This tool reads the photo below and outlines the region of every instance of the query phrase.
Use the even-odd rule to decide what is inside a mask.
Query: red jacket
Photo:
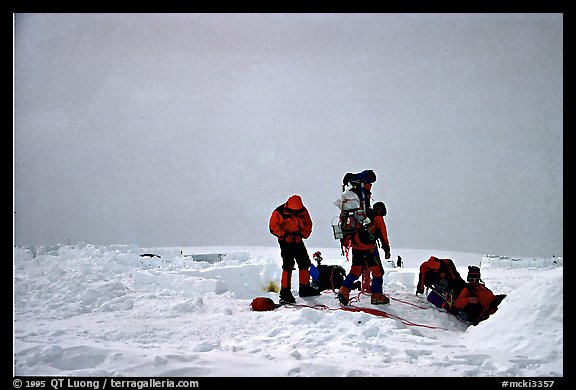
[[[471,301],[468,299],[474,296],[478,298],[478,303],[485,309],[489,307],[490,305],[496,298],[492,291],[487,288],[482,284],[478,284],[475,286],[468,284],[468,288],[464,288],[456,300],[454,304],[454,308],[458,309],[462,309]],[[472,289],[473,293],[469,290]]]
[[[288,202],[277,207],[272,213],[269,223],[269,229],[272,234],[277,237],[279,241],[285,240],[287,242],[300,242],[302,238],[307,239],[311,235],[313,223],[307,209],[303,206],[297,210],[292,210],[288,208]]]
[[[454,264],[451,259],[440,259],[432,255],[429,259],[421,264],[419,270],[419,286],[423,289],[426,284],[426,276],[430,271],[439,275],[443,273],[444,275],[440,278],[445,278],[450,281],[461,280],[463,281],[458,273]]]
[[[376,215],[373,220],[368,226],[369,232],[376,237],[380,237],[382,241],[382,245],[388,252],[390,247],[389,240],[387,234],[387,228],[384,219],[381,215]],[[365,250],[374,250],[376,247],[376,242],[370,243],[362,242],[360,235],[363,234],[359,231],[354,234],[351,244],[352,249],[367,251]]]

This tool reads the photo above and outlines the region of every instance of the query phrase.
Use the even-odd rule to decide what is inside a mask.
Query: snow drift
[[[266,291],[279,282],[281,270],[280,249],[272,247],[141,248],[128,245],[99,246],[81,243],[75,245],[14,247],[14,374],[19,375],[117,376],[261,376],[265,377],[310,376],[385,376],[408,377],[431,376],[510,376],[563,376],[563,258],[537,259],[512,259],[500,256],[428,250],[399,249],[391,255],[402,255],[405,267],[399,269],[387,262],[383,291],[391,297],[391,304],[378,308],[389,314],[389,318],[340,310],[333,293],[326,291],[319,297],[299,298],[295,288],[298,308],[283,307],[270,312],[252,312],[249,304],[255,296],[268,296],[278,302],[277,293]],[[452,316],[433,307],[422,297],[414,296],[419,265],[431,256],[452,258],[463,276],[469,264],[481,265],[485,285],[494,292],[508,295],[495,314],[475,327],[465,325]],[[350,266],[337,248],[320,248],[326,264],[340,264],[348,271]],[[360,295],[359,307],[371,307],[368,297]]]

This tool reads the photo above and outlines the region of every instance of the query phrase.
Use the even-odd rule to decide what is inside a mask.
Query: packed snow
[[[408,377],[563,377],[563,258],[522,258],[433,250],[393,249],[391,261],[401,255],[404,267],[385,262],[384,291],[391,299],[390,305],[372,306],[368,295],[361,294],[355,306],[378,309],[387,316],[341,310],[333,292],[325,291],[318,297],[300,298],[297,293],[297,273],[293,274],[292,289],[297,301],[295,307],[285,306],[266,312],[252,311],[250,305],[254,297],[269,297],[278,302],[278,293],[267,291],[280,283],[281,263],[279,247],[212,247],[144,248],[128,245],[96,245],[80,243],[73,245],[14,247],[14,374],[25,376],[174,377],[364,377],[369,376]],[[415,296],[418,266],[432,256],[453,259],[464,279],[468,265],[480,265],[485,285],[496,294],[508,294],[496,313],[476,326],[464,324],[453,316],[434,307],[422,296]],[[350,265],[336,243],[334,248],[308,248],[309,253],[320,250],[324,264],[339,264],[349,271]]]

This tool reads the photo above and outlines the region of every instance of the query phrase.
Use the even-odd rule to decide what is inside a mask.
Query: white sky
[[[75,242],[136,244],[142,246],[277,245],[267,228],[271,211],[294,193],[301,195],[316,225],[307,247],[339,246],[329,226],[339,210],[331,203],[339,197],[343,174],[372,168],[378,177],[373,189],[375,199],[386,202],[389,213],[386,219],[392,247],[433,248],[515,256],[560,256],[563,251],[563,16],[559,14],[16,14],[14,23],[15,85],[14,173],[15,239],[16,245]]]

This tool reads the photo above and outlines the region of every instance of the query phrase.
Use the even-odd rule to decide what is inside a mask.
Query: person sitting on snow
[[[504,294],[494,295],[492,291],[485,287],[484,283],[481,279],[480,268],[476,266],[469,266],[467,278],[468,283],[455,300],[453,308],[457,311],[456,315],[463,320],[472,324],[476,325],[480,322],[486,319],[492,314],[497,311],[497,305],[507,296]]]

